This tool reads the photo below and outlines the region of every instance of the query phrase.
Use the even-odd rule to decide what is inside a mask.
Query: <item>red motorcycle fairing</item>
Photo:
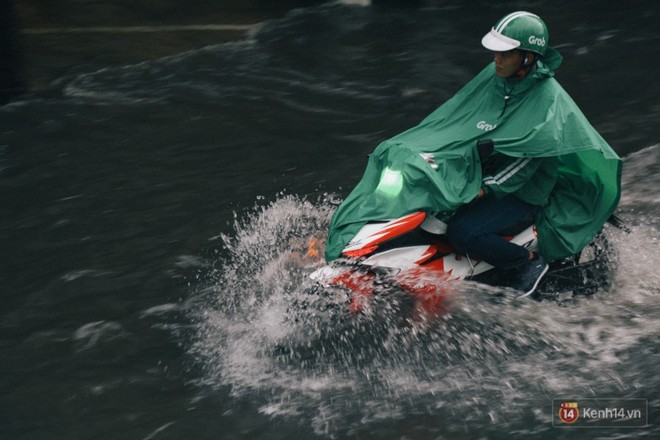
[[[362,312],[375,291],[374,283],[377,278],[408,293],[415,301],[417,314],[426,316],[442,314],[453,287],[448,281],[470,278],[490,270],[492,266],[487,263],[456,252],[446,239],[446,224],[435,217],[423,212],[415,212],[397,219],[366,223],[341,253],[343,258],[313,273],[312,278],[327,286],[337,286],[350,291],[350,313]],[[537,242],[535,227],[531,226],[514,237],[504,237],[529,249],[535,249]]]
[[[454,251],[448,243],[439,241],[425,245],[397,248],[381,252],[377,267],[381,266],[388,255],[398,261],[392,266],[398,266],[389,278],[390,283],[409,293],[415,301],[415,314],[420,316],[437,315],[444,311],[443,303],[448,293],[448,287],[440,281],[452,279],[452,269],[445,270],[443,259],[437,257],[449,254]],[[363,267],[371,266],[369,256],[374,254],[383,244],[417,229],[428,218],[425,212],[416,212],[392,221],[366,225],[346,247],[342,253],[344,257],[354,260],[360,259]],[[360,313],[375,291],[374,286],[375,275],[373,272],[347,267],[343,271],[329,280],[329,284],[349,289],[351,295],[349,309],[350,313]]]
[[[382,226],[382,224],[374,225],[373,232],[371,228],[367,225],[350,241],[342,253],[345,257],[354,258],[358,258],[372,253],[378,249],[379,245],[394,238],[413,230],[422,224],[426,217],[426,213],[422,212],[416,212],[389,222]]]

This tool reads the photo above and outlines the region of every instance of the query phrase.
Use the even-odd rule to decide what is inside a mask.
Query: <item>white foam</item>
[[[541,396],[606,394],[615,389],[623,395],[636,393],[640,372],[631,366],[628,351],[660,332],[660,308],[656,301],[660,288],[654,266],[647,262],[660,260],[659,246],[648,245],[659,237],[654,226],[635,227],[630,235],[615,230],[611,241],[621,260],[611,289],[564,306],[549,302],[521,301],[499,296],[497,289],[463,282],[450,312],[435,321],[408,324],[384,298],[363,315],[348,323],[324,319],[325,309],[315,307],[314,301],[328,306],[332,295],[311,295],[304,290],[306,276],[314,267],[290,265],[289,255],[299,239],[324,233],[332,207],[318,206],[286,196],[262,208],[256,208],[247,218],[236,221],[235,233],[225,236],[226,252],[214,282],[215,299],[196,312],[200,337],[193,352],[205,361],[208,373],[203,382],[212,386],[231,386],[233,396],[268,396],[259,407],[264,415],[308,418],[316,433],[331,435],[425,410],[454,430],[460,423],[451,418],[455,411],[507,425]],[[299,301],[308,301],[308,307],[292,308]]]

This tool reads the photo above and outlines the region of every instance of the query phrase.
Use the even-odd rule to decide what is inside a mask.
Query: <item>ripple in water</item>
[[[313,247],[324,238],[334,206],[327,202],[312,203],[288,195],[251,212],[242,220],[236,220],[234,234],[223,237],[225,250],[192,312],[198,334],[191,352],[205,368],[202,386],[216,388],[230,386],[235,398],[257,399],[261,414],[277,417],[292,417],[307,421],[318,433],[332,436],[364,430],[378,434],[382,421],[407,421],[438,433],[515,430],[529,434],[551,430],[551,399],[558,397],[654,397],[660,389],[660,381],[647,373],[660,361],[658,350],[660,275],[647,261],[659,261],[658,241],[658,228],[637,224],[629,234],[612,230],[611,237],[620,261],[610,290],[563,304],[512,299],[491,287],[465,282],[456,284],[457,293],[449,312],[432,321],[413,321],[405,316],[406,302],[402,297],[383,295],[361,316],[348,316],[344,294],[315,290],[307,276],[321,264],[322,249]]]

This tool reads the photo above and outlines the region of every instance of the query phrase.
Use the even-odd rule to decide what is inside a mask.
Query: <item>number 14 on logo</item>
[[[563,423],[571,424],[578,420],[579,416],[579,410],[577,402],[564,402],[560,404],[558,415],[560,419]]]

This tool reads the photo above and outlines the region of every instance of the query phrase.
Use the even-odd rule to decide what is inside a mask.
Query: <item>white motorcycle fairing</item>
[[[409,293],[415,298],[430,301],[437,306],[442,302],[441,294],[446,293],[447,281],[468,279],[492,270],[493,266],[476,258],[457,253],[449,243],[445,235],[447,225],[432,215],[422,212],[417,212],[395,219],[366,223],[343,250],[341,258],[314,272],[310,277],[326,287],[335,286],[346,288],[352,293],[352,311],[360,311],[366,299],[373,294],[375,277],[385,275],[389,283],[394,285]],[[505,238],[530,250],[535,250],[538,242],[535,227],[530,226],[514,236]]]

